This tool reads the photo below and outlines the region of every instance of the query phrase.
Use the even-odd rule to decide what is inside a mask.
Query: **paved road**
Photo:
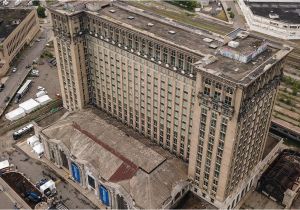
[[[15,93],[16,93],[29,71],[29,69],[24,68],[28,65],[33,63],[31,62],[36,58],[40,56],[44,47],[47,42],[48,38],[47,38],[49,31],[50,31],[48,27],[46,28],[41,28],[41,34],[40,32],[41,37],[45,37],[39,42],[34,42],[33,46],[31,47],[27,46],[27,48],[20,53],[20,55],[19,59],[16,63],[17,71],[16,73],[8,73],[10,74],[8,79],[6,80],[5,85],[5,89],[1,92],[0,93],[0,116],[2,115],[6,108],[9,102],[5,102],[5,97],[9,97],[12,99]]]
[[[234,14],[235,15],[233,19],[232,20],[234,29],[235,28],[241,28],[246,29],[247,25],[244,17],[243,14],[240,9],[238,4],[233,1],[234,0],[221,0],[222,3],[224,7],[224,9],[231,8],[231,10]]]

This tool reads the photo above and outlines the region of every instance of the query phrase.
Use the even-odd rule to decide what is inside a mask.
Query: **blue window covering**
[[[102,185],[100,185],[99,188],[100,199],[103,204],[107,206],[111,205],[110,204],[109,199],[109,194],[107,189]]]
[[[80,183],[80,170],[76,164],[72,162],[71,164],[72,174],[72,175],[76,182]]]

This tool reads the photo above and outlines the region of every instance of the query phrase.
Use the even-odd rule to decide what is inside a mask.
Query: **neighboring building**
[[[251,30],[257,31],[262,33],[283,39],[300,39],[300,2],[297,0],[265,0],[261,1],[255,0],[238,0],[239,5]]]
[[[6,74],[9,69],[11,63],[15,57],[20,51],[24,46],[25,44],[29,44],[39,30],[39,22],[37,14],[35,9],[18,9],[0,8],[0,78]]]
[[[300,153],[295,151],[289,150],[285,149],[287,150],[283,150],[273,163],[270,166],[262,175],[258,183],[257,190],[273,200],[284,205],[285,209],[290,209],[294,200],[299,197],[300,184],[299,179],[300,181]]]
[[[87,110],[70,114],[54,124],[42,129],[37,132],[44,145],[45,151],[45,155],[47,158],[70,174],[74,181],[90,191],[94,192],[96,198],[100,199],[101,203],[108,208],[117,209],[152,209],[171,208],[190,190],[190,184],[187,173],[187,164],[156,145],[151,144],[147,139],[127,128],[106,114],[92,110]]]
[[[50,8],[55,37],[54,43],[64,107],[71,111],[82,110],[88,103],[105,111],[189,163],[188,175],[194,181],[192,191],[219,208],[233,208],[253,183],[249,175],[261,160],[268,132],[272,110],[282,74],[284,59],[292,49],[287,46],[275,45],[252,35],[245,31],[237,30],[223,38],[144,13],[131,7],[122,6],[118,3],[109,4],[83,3],[76,2],[76,5],[59,3]]]

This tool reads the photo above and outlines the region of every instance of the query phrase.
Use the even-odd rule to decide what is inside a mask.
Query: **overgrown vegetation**
[[[300,92],[300,81],[297,80],[292,78],[289,76],[284,76],[282,80],[284,83],[292,89],[292,95],[295,95],[293,96],[297,95],[298,92]]]
[[[197,6],[197,1],[195,0],[168,0],[167,2],[175,5],[186,9],[190,11],[194,11],[194,10]]]
[[[38,0],[33,0],[32,3],[33,6],[39,6],[40,5],[40,1]]]
[[[45,18],[46,17],[45,10],[47,10],[43,7],[39,5],[37,9],[37,13],[39,18]]]
[[[44,57],[49,58],[54,58],[54,55],[50,52],[46,50],[45,50],[41,56],[42,58],[46,58]]]

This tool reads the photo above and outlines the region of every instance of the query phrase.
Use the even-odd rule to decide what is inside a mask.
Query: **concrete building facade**
[[[282,72],[285,57],[293,48],[271,44],[244,31],[237,30],[223,38],[176,23],[157,18],[120,4],[97,4],[76,2],[77,4],[55,5],[50,8],[55,36],[55,45],[61,89],[65,108],[72,111],[83,109],[87,104],[91,104],[105,111],[150,139],[172,153],[189,163],[188,174],[193,183],[193,192],[202,198],[219,208],[233,208],[252,184],[250,174],[261,160],[270,122],[270,118]]]
[[[45,149],[45,156],[57,166],[66,171],[75,182],[95,195],[99,208],[124,209],[169,209],[175,206],[190,189],[190,181],[187,175],[187,164],[156,145],[151,144],[146,138],[139,134],[134,134],[130,133],[130,129],[120,129],[123,125],[102,112],[98,110],[89,109],[80,112],[70,113],[56,123],[45,128],[41,128],[36,125],[35,128],[36,133],[42,141]]]
[[[12,62],[15,57],[20,51],[24,46],[25,44],[29,44],[35,36],[39,30],[39,22],[36,10],[30,9],[11,9],[5,8],[7,9],[0,9],[0,78],[6,74],[10,67]]]

